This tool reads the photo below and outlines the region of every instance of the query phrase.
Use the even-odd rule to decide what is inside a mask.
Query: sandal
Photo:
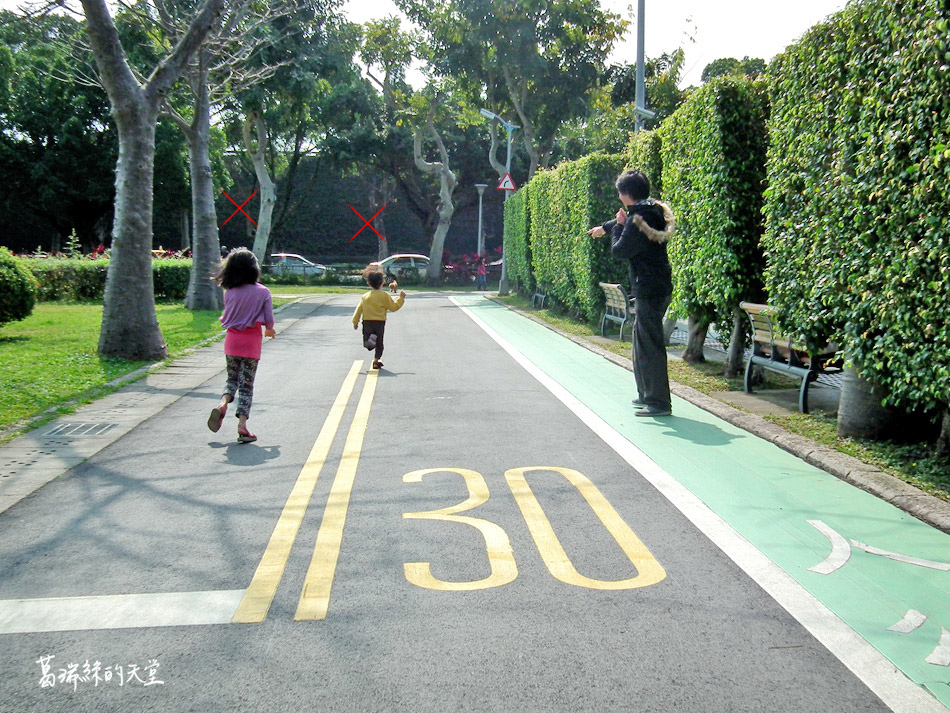
[[[237,438],[238,442],[243,443],[248,443],[253,442],[257,440],[257,436],[253,434],[246,430],[239,429]]]
[[[207,422],[208,428],[213,432],[217,432],[219,431],[226,412],[226,405],[223,409],[220,407],[216,407],[212,410]]]

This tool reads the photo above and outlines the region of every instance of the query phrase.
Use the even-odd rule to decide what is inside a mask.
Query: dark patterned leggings
[[[227,355],[226,359],[227,367],[227,382],[224,395],[231,397],[232,402],[237,394],[237,407],[236,416],[248,416],[252,404],[254,384],[258,363],[257,359],[238,357]]]

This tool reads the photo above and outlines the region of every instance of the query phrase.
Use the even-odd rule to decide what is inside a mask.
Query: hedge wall
[[[626,152],[627,167],[631,170],[639,170],[645,173],[651,182],[651,196],[658,199],[662,199],[662,170],[661,137],[659,131],[653,130],[651,131],[642,131],[636,134],[632,134]]]
[[[5,248],[0,247],[0,326],[8,322],[17,321],[28,317],[32,312],[36,300],[37,290],[34,275]]]
[[[762,231],[762,191],[764,187],[768,98],[764,81],[729,76],[706,85],[695,92],[660,127],[663,195],[677,217],[677,232],[668,249],[674,273],[673,309],[680,314],[731,326],[733,314],[741,300],[760,298],[764,260],[759,243]]]
[[[936,0],[869,0],[851,5],[805,35],[774,62],[771,69],[773,106],[765,246],[769,256],[766,281],[771,301],[780,307],[788,326],[813,343],[835,335],[864,377],[888,390],[895,404],[926,408],[950,404],[950,206],[950,3]]]
[[[625,264],[611,258],[608,239],[591,239],[585,231],[612,218],[620,206],[614,187],[614,181],[623,168],[624,158],[595,154],[577,161],[562,164],[553,170],[537,173],[528,188],[529,240],[534,277],[538,285],[572,313],[589,321],[599,319],[603,311],[604,297],[598,285],[599,281],[628,282]],[[506,251],[508,247],[509,224],[506,224]]]
[[[504,204],[504,230],[505,260],[507,264],[507,275],[511,285],[516,285],[519,292],[526,294],[533,293],[535,285],[532,269],[532,259],[529,239],[530,225],[530,215],[528,204],[529,185],[525,185],[506,200]]]
[[[109,259],[87,260],[77,260],[61,258],[19,258],[20,262],[32,272],[38,285],[38,300],[43,301],[101,301],[103,298]],[[153,264],[154,297],[161,300],[183,300],[186,296],[191,266],[191,259],[154,259]]]

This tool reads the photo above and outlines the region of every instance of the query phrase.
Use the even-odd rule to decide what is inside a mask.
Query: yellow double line
[[[232,623],[258,623],[264,620],[271,605],[321,471],[327,459],[364,362],[356,360],[348,373],[279,518],[260,563],[232,619]],[[377,383],[378,371],[370,370],[365,381],[356,412],[345,442],[343,453],[328,500],[295,616],[296,621],[321,620],[326,617],[333,580],[339,556],[347,511]]]

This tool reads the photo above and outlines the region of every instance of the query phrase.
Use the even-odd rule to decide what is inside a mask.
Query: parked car
[[[394,254],[380,261],[376,261],[370,264],[379,266],[384,274],[397,280],[401,278],[410,277],[424,279],[429,265],[429,257],[419,254]]]
[[[272,274],[277,275],[293,275],[308,276],[312,275],[319,276],[323,275],[329,270],[325,265],[314,263],[299,255],[286,253],[278,253],[270,255],[270,261],[268,266]]]

